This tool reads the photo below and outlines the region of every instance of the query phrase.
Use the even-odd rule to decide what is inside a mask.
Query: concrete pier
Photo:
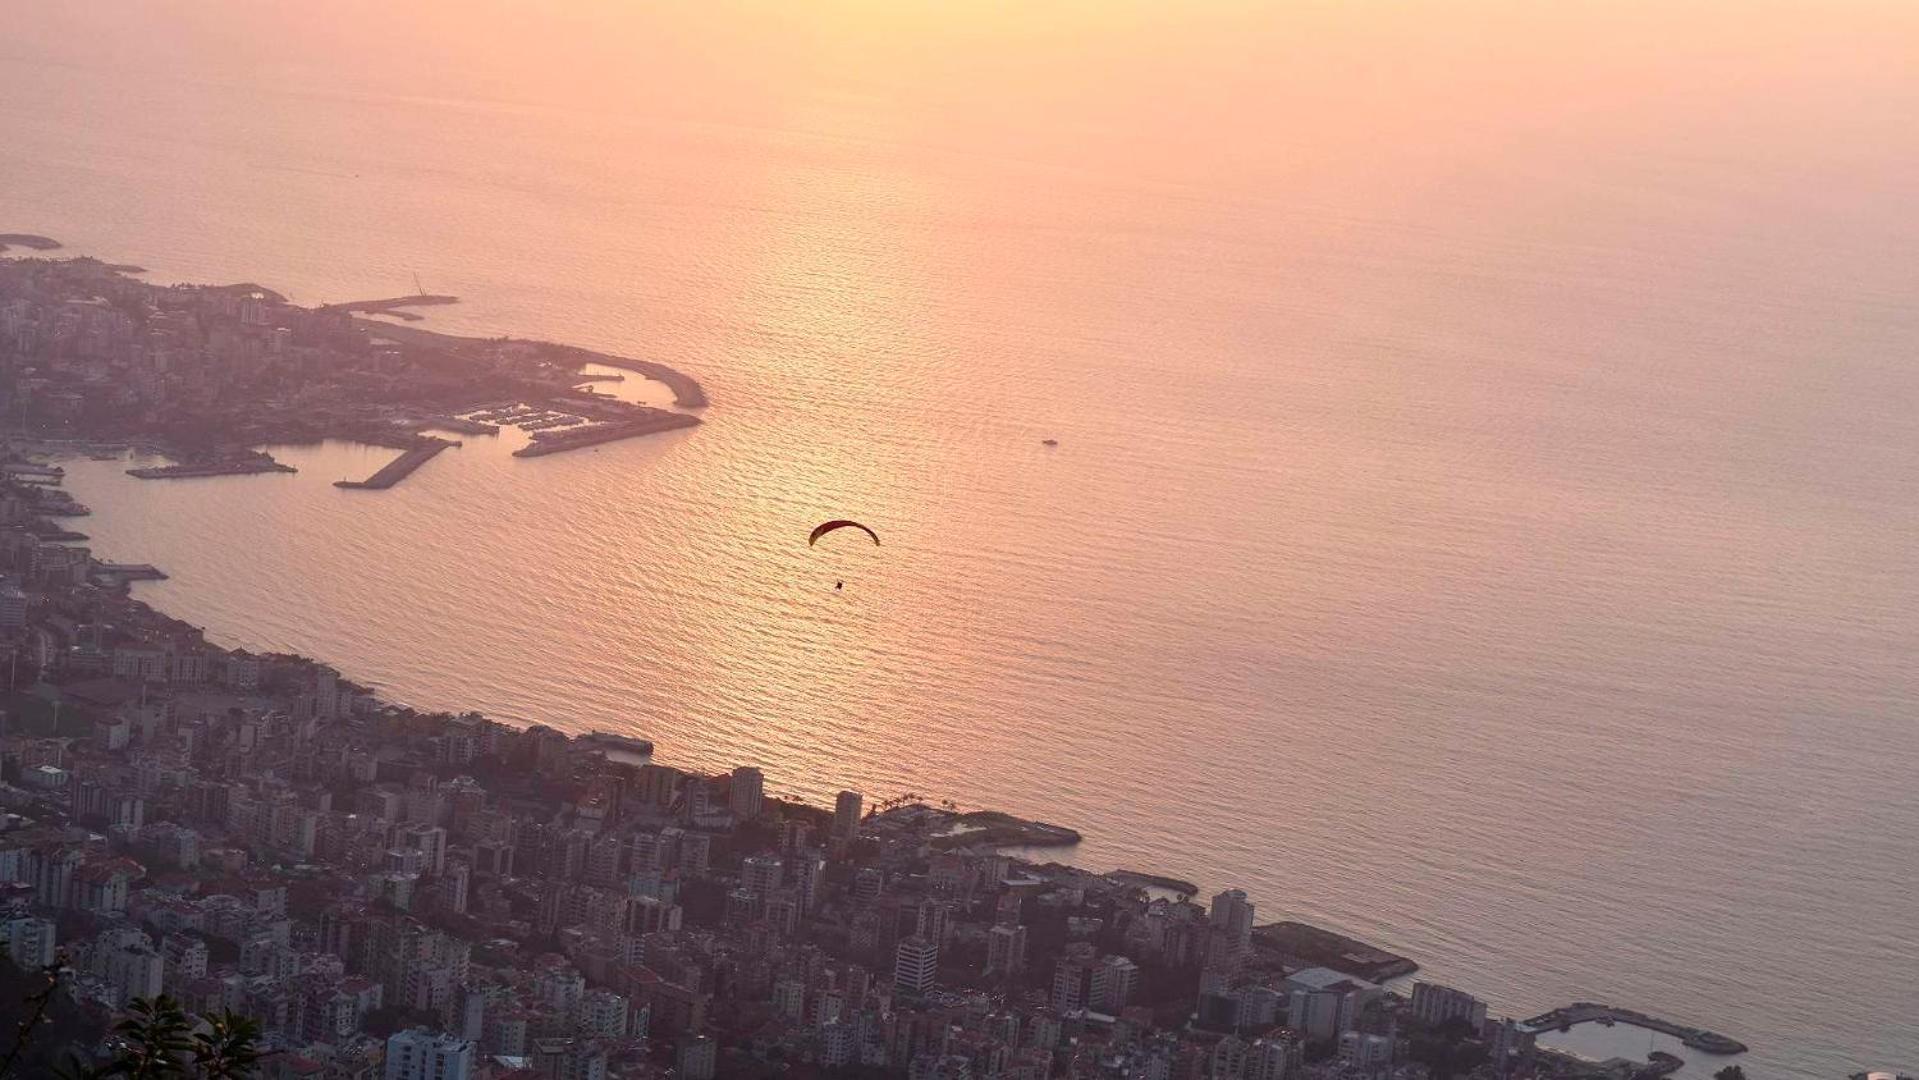
[[[427,437],[363,481],[339,480],[333,486],[349,489],[383,490],[392,487],[444,450],[460,444],[449,440]]]

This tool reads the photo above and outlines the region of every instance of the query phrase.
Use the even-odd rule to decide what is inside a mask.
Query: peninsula
[[[367,318],[365,312],[419,318],[406,307],[456,303],[456,296],[424,295],[301,307],[258,283],[159,286],[140,280],[125,269],[90,258],[0,258],[0,344],[14,361],[8,388],[25,407],[11,412],[3,432],[17,437],[139,444],[156,448],[175,463],[129,470],[142,479],[174,479],[289,471],[257,447],[338,438],[397,447],[403,456],[369,479],[342,478],[341,488],[389,488],[448,446],[433,430],[469,435],[497,434],[502,424],[472,415],[489,407],[534,437],[518,456],[530,458],[698,425],[700,416],[579,393],[585,365],[600,364],[637,372],[669,386],[680,410],[708,403],[698,381],[664,364],[528,339],[459,337]],[[51,237],[0,233],[0,244],[45,251],[60,246]]]
[[[11,247],[21,247],[41,251],[56,250],[62,246],[58,241],[51,238],[34,234],[18,233],[0,233],[0,252],[4,252]]]

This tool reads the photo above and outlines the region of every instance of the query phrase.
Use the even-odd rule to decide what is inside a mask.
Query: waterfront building
[[[732,770],[729,794],[729,808],[737,821],[748,821],[758,818],[762,813],[764,798],[764,779],[760,769],[748,766],[742,766]]]
[[[1450,987],[1422,981],[1414,984],[1410,1002],[1410,1010],[1415,1019],[1429,1025],[1435,1025],[1454,1019],[1464,1020],[1476,1031],[1483,1029],[1487,1016],[1487,1005],[1470,994]]]
[[[1360,1010],[1381,996],[1380,987],[1326,968],[1306,968],[1287,976],[1281,983],[1289,995],[1289,1026],[1315,1040],[1332,1039],[1353,1027]]]
[[[862,819],[862,808],[863,798],[860,792],[845,790],[838,793],[835,803],[833,822],[833,834],[836,839],[846,841],[857,837]]]

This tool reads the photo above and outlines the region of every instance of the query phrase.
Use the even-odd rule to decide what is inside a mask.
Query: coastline
[[[60,249],[63,245],[55,239],[37,234],[23,233],[0,233],[0,253],[4,253],[12,247],[19,247],[37,251],[50,251]]]
[[[37,282],[55,295],[95,305],[89,311],[169,312],[189,314],[192,334],[218,334],[222,363],[243,359],[257,375],[237,396],[201,398],[196,406],[163,414],[135,411],[124,401],[107,402],[86,428],[60,431],[59,436],[142,443],[173,460],[128,471],[140,479],[172,479],[291,471],[259,448],[339,437],[402,450],[402,457],[369,479],[342,479],[339,487],[375,490],[391,487],[437,452],[430,429],[440,427],[460,435],[498,434],[500,426],[464,415],[497,400],[565,410],[523,425],[534,441],[515,455],[530,458],[698,425],[704,421],[690,412],[576,393],[591,363],[634,372],[667,385],[680,410],[704,408],[709,400],[696,378],[664,364],[531,339],[460,336],[396,325],[366,314],[420,319],[409,307],[457,304],[458,296],[421,294],[301,307],[283,294],[250,281],[221,285],[158,285],[130,276],[141,268],[85,257],[6,259],[13,280]],[[60,241],[34,233],[3,233],[0,242],[46,252],[61,248]],[[94,318],[95,331],[130,342],[135,327],[124,316]],[[305,396],[280,392],[256,373],[271,368],[308,386]],[[14,434],[26,439],[55,435],[42,418]],[[72,386],[75,395],[93,394],[97,382]]]
[[[360,319],[354,319],[354,323],[376,328],[375,332],[382,336],[389,337],[394,337],[400,334],[406,334],[415,335],[431,341],[449,343],[448,347],[464,347],[470,345],[485,345],[490,343],[495,339],[489,339],[469,337],[458,337],[451,335],[440,334],[432,331],[417,330],[412,328],[396,327],[383,323]],[[535,347],[549,349],[566,353],[583,355],[590,358],[585,362],[601,363],[613,367],[619,367],[651,375],[645,367],[634,366],[644,363],[639,361],[631,361],[620,358],[609,357],[602,354],[567,346],[549,345],[545,343],[532,342],[524,343]],[[694,417],[687,417],[683,414],[665,414],[672,416],[682,416],[686,418],[669,425],[674,427],[691,425],[700,422]],[[691,377],[686,377],[691,386],[694,393],[699,395],[700,404],[704,404],[704,395],[700,393],[697,382],[692,382]],[[993,839],[989,836],[977,838],[968,837],[969,840],[989,842]],[[680,396],[681,392],[679,388],[675,387],[676,400],[684,404]],[[543,453],[549,453],[570,447],[557,447],[553,449],[539,451]],[[357,485],[343,484],[339,486],[375,486],[369,483],[362,483]],[[1345,942],[1355,945],[1362,944],[1345,938]],[[180,473],[177,475],[196,475],[195,473],[189,471]],[[1029,845],[1033,844],[1032,840],[1020,841]],[[514,339],[499,339],[510,342]],[[531,454],[523,454],[523,456],[535,456]],[[214,475],[209,473],[199,475]],[[581,445],[590,445],[585,442]],[[664,370],[671,371],[660,366]],[[188,465],[186,469],[192,469]],[[400,706],[390,706],[396,708]],[[1078,834],[1074,834],[1076,839]],[[1306,927],[1310,930],[1314,928]]]
[[[1074,845],[1082,839],[1075,829],[992,810],[961,811],[934,806],[922,796],[914,801],[875,811],[867,821],[889,837],[906,836],[932,854]],[[1290,920],[1256,925],[1252,936],[1256,953],[1290,967],[1323,967],[1376,984],[1410,977],[1420,969],[1414,960],[1323,927]],[[1579,1010],[1602,1010],[1622,1023],[1675,1034],[1685,1032],[1699,1037],[1684,1039],[1689,1047],[1716,1055],[1744,1054],[1748,1047],[1727,1037],[1627,1009],[1578,1003],[1546,1015],[1556,1017]],[[1105,872],[1014,855],[1013,861],[1043,879],[1060,873],[1088,879],[1104,878],[1139,889],[1185,886],[1198,893],[1198,883],[1130,869]],[[341,684],[367,692],[376,711],[415,723],[443,724],[484,718],[477,711],[421,710],[384,696],[375,687],[354,681],[349,673],[341,673]],[[643,737],[587,730],[562,732],[570,742],[604,751],[632,749],[651,761],[655,744]],[[161,619],[199,631],[133,596],[123,580],[120,585],[127,600]],[[325,662],[297,653],[257,654],[295,663],[329,667]],[[814,804],[769,796],[769,800],[821,815],[827,810]],[[493,721],[522,731],[545,726],[541,721]],[[155,567],[125,567],[149,572],[129,580],[153,580],[165,575]],[[1572,1022],[1605,1022],[1597,1011],[1576,1017]],[[221,652],[246,654],[245,647],[226,649],[208,644]],[[1653,1061],[1668,1072],[1680,1067],[1669,1062]],[[1523,1026],[1538,1024],[1543,1017],[1518,1022]]]
[[[662,363],[603,353],[581,347],[537,340],[506,337],[496,339],[457,335],[387,322],[355,315],[354,324],[376,335],[404,344],[453,351],[493,343],[524,346],[536,349],[572,365],[576,370],[588,364],[597,364],[638,373],[666,385],[673,391],[676,406],[686,409],[705,408],[710,402],[701,385],[694,377]],[[338,310],[352,310],[356,305],[332,305]]]

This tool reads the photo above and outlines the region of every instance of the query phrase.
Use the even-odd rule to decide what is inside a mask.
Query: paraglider
[[[811,531],[808,540],[809,547],[814,546],[825,535],[842,528],[852,528],[865,532],[877,547],[880,543],[879,537],[871,528],[859,522],[843,519],[835,519],[820,524]],[[834,586],[835,591],[844,591],[844,580],[837,580]]]
[[[822,523],[813,529],[809,536],[809,546],[815,545],[820,538],[829,533],[842,528],[856,528],[866,533],[872,540],[875,545],[880,545],[880,539],[872,529],[865,525],[855,521],[840,519],[836,519]]]

